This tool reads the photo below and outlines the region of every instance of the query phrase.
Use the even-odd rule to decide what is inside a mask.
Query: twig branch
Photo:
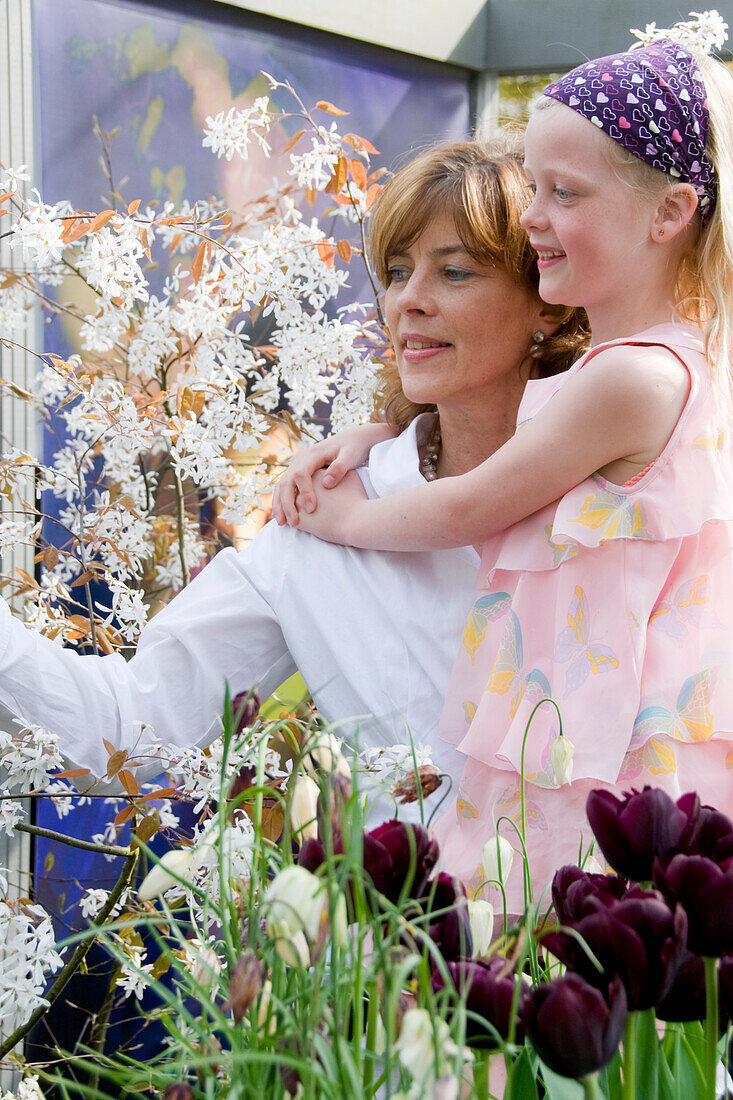
[[[129,857],[130,849],[126,847],[89,842],[77,839],[56,831],[21,822],[14,826],[17,830],[58,842],[72,847],[103,854],[121,857]]]
[[[85,958],[94,941],[94,935],[90,934],[88,938],[80,943],[45,995],[46,1004],[35,1009],[27,1021],[16,1029],[0,1046],[0,1059],[4,1058],[25,1036],[46,1013],[53,1002],[57,999]],[[101,928],[111,913],[131,880],[139,854],[137,850],[129,853],[124,866],[117,881],[97,919],[92,922],[92,928]]]

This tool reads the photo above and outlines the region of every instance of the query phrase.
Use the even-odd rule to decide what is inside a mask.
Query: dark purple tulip
[[[684,854],[701,855],[721,865],[733,855],[733,822],[724,814],[712,807],[705,805],[700,808],[696,827],[687,841],[681,845]]]
[[[570,924],[589,913],[613,904],[623,896],[627,887],[627,880],[620,876],[588,873],[576,866],[566,865],[556,870],[552,884],[552,897],[558,919],[561,924]]]
[[[607,790],[593,790],[588,796],[586,806],[587,817],[597,841],[605,857],[616,872],[636,881],[651,881],[654,858],[666,859],[694,826],[693,815],[698,801],[689,799],[679,806],[661,789],[645,786],[641,792],[633,791],[619,798]]]
[[[704,1020],[706,1016],[706,995],[704,962],[701,956],[685,951],[681,959],[673,980],[665,996],[658,1001],[655,1007],[655,1014],[661,1020],[673,1022]]]
[[[579,975],[570,973],[551,982],[534,987],[525,1001],[524,1019],[526,1031],[536,1051],[549,1068],[565,1077],[583,1078],[605,1066],[615,1054],[622,1036],[627,1016],[626,994],[620,979],[616,978],[608,987],[607,997],[598,989],[585,982]]]
[[[321,840],[317,838],[307,838],[299,848],[297,860],[298,864],[308,870],[314,873],[326,862],[326,853],[325,846]]]
[[[467,1011],[470,1015],[466,1019],[466,1041],[469,1045],[491,1050],[499,1046],[498,1036],[505,1041],[509,1034],[516,979],[512,973],[507,973],[507,964],[505,959],[496,958],[487,963],[477,960],[462,959],[446,964],[456,991],[464,996]],[[515,1034],[517,1042],[523,1042],[523,1029],[522,1014],[523,998],[521,995],[518,1002],[518,1016]],[[433,989],[437,992],[445,987],[443,976],[438,970],[434,970],[431,978]]]
[[[667,990],[672,981],[684,949],[686,934],[686,916],[679,905],[673,913],[660,894],[638,889],[606,908],[600,908],[573,923],[572,927],[583,939],[604,969],[601,974],[574,935],[562,929],[546,933],[542,939],[543,944],[564,963],[591,984],[604,989],[617,973],[626,990],[629,1011],[651,1008]]]
[[[437,842],[431,838],[426,828],[419,824],[404,823],[395,819],[384,823],[364,835],[364,866],[377,889],[393,902],[397,901],[402,893],[412,897],[421,897],[430,875],[437,861],[439,851]]]
[[[445,960],[456,960],[462,957],[472,957],[473,943],[468,912],[465,887],[456,879],[444,872],[440,872],[437,878],[426,884],[426,896],[422,902],[429,917],[429,935],[440,951]]]
[[[665,868],[659,861],[655,866],[655,880],[670,905],[681,904],[688,918],[688,947],[694,953],[711,957],[733,953],[733,868],[724,869],[711,860],[701,856],[675,855]]]

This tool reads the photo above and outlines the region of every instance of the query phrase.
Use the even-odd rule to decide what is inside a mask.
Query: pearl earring
[[[532,343],[530,346],[529,353],[532,358],[539,358],[540,352],[540,345],[545,341],[545,335],[542,331],[538,330],[532,334]]]

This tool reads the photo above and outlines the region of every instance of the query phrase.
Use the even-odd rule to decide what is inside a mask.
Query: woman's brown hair
[[[451,213],[462,243],[471,256],[482,263],[500,266],[537,296],[539,279],[534,252],[519,219],[531,200],[522,168],[519,138],[510,136],[488,142],[471,141],[438,145],[419,155],[391,179],[377,199],[370,217],[369,253],[374,268],[383,286],[389,285],[388,269],[391,258],[405,251],[419,236],[437,213]],[[559,329],[539,346],[536,361],[541,377],[566,370],[588,345],[589,329],[584,311],[559,306],[546,308],[555,313]],[[373,417],[386,420],[398,431],[403,431],[419,413],[436,409],[434,405],[417,405],[405,398],[394,359],[383,363]]]

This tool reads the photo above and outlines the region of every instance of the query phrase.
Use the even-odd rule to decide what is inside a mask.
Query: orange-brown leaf
[[[294,147],[305,132],[305,129],[301,129],[291,137],[282,150],[282,155],[288,152]]]
[[[128,754],[126,750],[119,749],[112,752],[108,760],[106,772],[107,777],[111,778],[117,774],[126,762]]]
[[[369,209],[379,193],[382,189],[382,185],[375,183],[370,186],[366,195],[365,205],[367,210]]]
[[[366,169],[362,161],[352,157],[348,162],[352,177],[361,191],[366,191],[367,187],[367,176]]]
[[[317,245],[318,254],[326,266],[329,267],[333,265],[335,254],[335,250],[333,245],[326,241],[319,241]]]
[[[116,213],[112,208],[99,213],[92,221],[89,227],[89,232],[93,233],[104,227]]]
[[[50,570],[54,569],[58,563],[59,559],[59,554],[57,548],[52,545],[48,545],[43,552],[43,561],[46,568]]]
[[[205,262],[206,262],[209,245],[209,241],[202,241],[197,250],[191,267],[194,283],[198,284],[202,276]]]
[[[88,583],[96,579],[96,573],[92,570],[87,570],[68,585],[71,588],[77,587]]]
[[[134,817],[137,811],[134,806],[127,805],[114,817],[114,825],[119,827]]]
[[[135,830],[136,835],[143,843],[147,843],[157,832],[160,825],[160,817],[156,812],[145,816]]]
[[[90,770],[85,768],[75,768],[73,769],[67,769],[63,771],[54,773],[54,778],[70,779],[91,774]]]
[[[346,143],[350,144],[357,152],[363,152],[369,154],[378,154],[379,150],[374,147],[368,140],[357,134],[349,133],[344,136],[342,140]]]
[[[143,248],[148,260],[152,261],[147,230],[145,226],[139,225],[138,231]]]
[[[118,778],[126,792],[130,797],[135,798],[139,793],[139,786],[132,772],[127,769],[121,769],[118,774]]]
[[[72,243],[89,231],[91,223],[83,218],[77,219],[70,219],[68,227],[64,231],[62,235],[62,241],[67,244]]]
[[[306,198],[309,205],[313,206],[316,200],[317,194],[318,194],[317,189],[311,188],[306,190]]]
[[[349,263],[351,256],[351,247],[348,241],[342,239],[337,242],[337,250],[340,257],[344,262]]]
[[[339,156],[337,164],[329,181],[324,192],[331,194],[337,194],[341,192],[346,182],[348,174],[348,164],[345,156]]]
[[[316,103],[316,108],[320,109],[330,114],[337,115],[347,115],[347,112],[335,106],[328,101],[322,100]]]
[[[103,743],[107,751],[110,756],[116,751],[115,746],[107,739],[103,737]]]
[[[128,206],[128,214],[131,215],[135,213],[139,207],[141,202],[140,198],[131,202]]]
[[[175,787],[166,787],[155,790],[145,794],[139,799],[142,802],[174,797],[179,795],[179,790]]]

